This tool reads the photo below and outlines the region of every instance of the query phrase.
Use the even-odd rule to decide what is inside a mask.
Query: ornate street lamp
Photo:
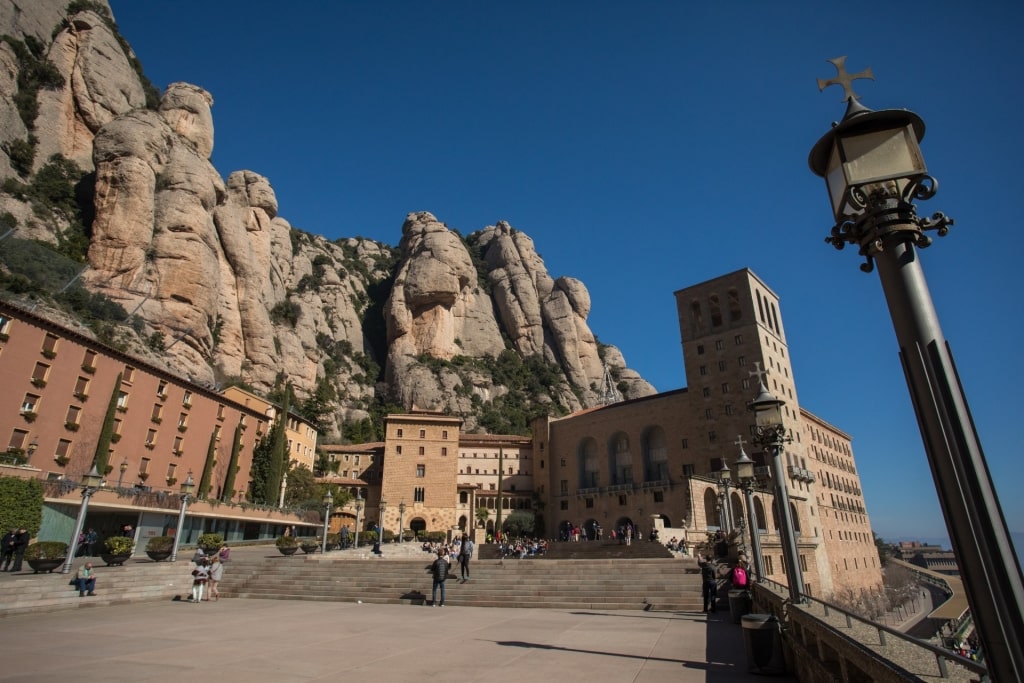
[[[785,469],[782,459],[785,444],[793,440],[783,421],[782,412],[783,401],[774,397],[765,386],[764,378],[768,373],[760,368],[760,363],[754,363],[758,370],[749,374],[760,378],[759,394],[748,406],[755,412],[756,434],[753,442],[766,450],[771,457],[774,495],[780,526],[779,532],[783,548],[783,554],[791,604],[803,603],[804,585],[788,491],[785,481]]]
[[[129,467],[126,455],[122,462],[119,466],[119,476],[117,486],[118,489],[120,489],[122,485],[123,478],[125,474]]]
[[[79,485],[82,489],[82,500],[71,539],[68,545],[67,556],[62,571],[63,575],[70,573],[73,561],[77,551],[78,540],[83,528],[91,496],[104,483],[95,463],[90,471],[84,475]]]
[[[323,498],[326,510],[325,512],[324,523],[322,549],[321,548],[322,553],[327,553],[327,540],[329,525],[330,514],[333,502],[333,496],[329,488]]]
[[[740,448],[740,455],[735,464],[738,483],[739,488],[744,492],[746,507],[747,525],[749,529],[751,538],[751,553],[756,577],[759,581],[763,576],[763,561],[758,528],[754,508],[752,492],[753,486],[756,479],[754,472],[755,464],[743,450],[743,438],[738,435],[736,443]]]
[[[720,526],[724,526],[726,531],[730,531],[735,527],[729,497],[729,492],[731,477],[731,472],[723,458],[721,468],[718,472],[718,481],[716,485],[719,489],[719,496],[721,512]]]
[[[398,542],[401,543],[403,542],[404,530],[404,515],[406,508],[406,506],[403,499],[399,505],[400,518]]]
[[[361,526],[361,515],[363,508],[363,503],[357,488],[357,497],[355,502],[356,516],[355,541],[355,548],[359,548],[359,537]]]
[[[384,519],[386,507],[386,501],[382,498],[379,503],[379,524],[378,545],[383,544],[384,538]]]
[[[1024,681],[1024,580],[949,347],[943,335],[915,247],[924,248],[932,242],[923,232],[935,229],[940,237],[946,235],[953,221],[939,212],[926,219],[918,216],[913,200],[928,200],[936,193],[937,181],[928,174],[919,145],[925,130],[923,119],[908,110],[873,111],[860,104],[850,84],[857,78],[873,78],[870,69],[852,76],[845,71],[845,57],[829,60],[839,71],[834,79],[818,81],[819,90],[834,84],[842,85],[848,105],[844,118],[816,142],[808,157],[811,170],[826,180],[836,222],[827,241],[838,249],[853,243],[866,260],[860,269],[869,273],[876,264],[898,341],[900,357],[945,521],[992,678],[998,681]]]
[[[192,494],[195,489],[195,485],[191,470],[189,470],[187,478],[182,484],[180,488],[180,499],[181,503],[175,537],[170,558],[170,562],[176,562],[181,538],[183,532],[186,510]]]

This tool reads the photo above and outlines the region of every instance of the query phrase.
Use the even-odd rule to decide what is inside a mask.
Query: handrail
[[[804,609],[806,615],[819,621],[826,627],[833,628],[826,620],[820,619],[806,610],[807,605],[820,605],[827,619],[833,611],[845,617],[846,628],[852,628],[854,620],[876,630],[879,640],[879,645],[886,646],[886,634],[890,635],[912,646],[928,650],[935,656],[937,665],[942,678],[949,678],[948,661],[956,664],[981,677],[982,682],[990,681],[987,666],[981,663],[956,654],[950,651],[909,635],[887,626],[864,618],[838,606],[805,594],[801,595],[803,603],[795,605],[787,597],[788,589],[785,585],[768,578],[759,578],[758,583],[767,584],[772,588],[763,585],[763,590],[771,590],[783,599],[781,604]],[[860,641],[860,646],[869,647],[868,643]],[[756,582],[753,587],[757,587]]]

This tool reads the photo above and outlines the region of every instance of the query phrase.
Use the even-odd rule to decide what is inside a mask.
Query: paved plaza
[[[290,601],[225,599],[201,604],[174,601],[150,602],[0,618],[3,646],[2,681],[176,681],[200,679],[255,682],[369,680],[375,683],[415,681],[489,682],[537,680],[650,683],[692,681],[723,683],[761,678],[747,672],[742,629],[721,612],[712,615],[634,611],[583,611],[383,605]]]

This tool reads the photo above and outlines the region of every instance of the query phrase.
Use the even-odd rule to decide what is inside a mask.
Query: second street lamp
[[[333,496],[329,488],[324,496],[323,500],[326,509],[325,511],[323,535],[322,548],[321,550],[322,554],[327,552],[328,537],[330,514],[333,502]]]
[[[183,533],[186,510],[195,486],[192,473],[190,469],[187,477],[180,487],[180,498],[181,504],[179,514],[178,522],[170,559],[171,562],[176,562],[182,534]]]
[[[726,462],[722,458],[722,466],[718,473],[719,477],[718,485],[722,512],[720,522],[720,527],[724,527],[723,531],[727,533],[731,531],[736,527],[735,520],[733,519],[729,492],[731,477],[731,473]]]
[[[63,574],[70,573],[73,561],[77,552],[78,540],[83,528],[91,496],[103,484],[103,480],[94,463],[92,468],[83,478],[79,485],[82,489],[82,501],[76,521],[75,528],[68,547],[66,560],[62,569]]]
[[[742,446],[743,442],[742,436],[738,436],[735,443],[740,446],[740,456],[735,463],[738,486],[743,491],[746,505],[747,523],[751,539],[751,551],[755,574],[758,580],[763,579],[763,561],[759,535],[760,534],[754,509],[752,490],[755,479],[754,470],[755,464],[744,451]]]
[[[804,585],[788,491],[785,480],[785,468],[782,459],[785,444],[793,440],[784,424],[781,409],[785,402],[774,397],[767,389],[764,381],[767,371],[760,368],[760,363],[756,363],[757,371],[749,374],[758,376],[760,383],[758,396],[749,405],[755,414],[756,434],[754,441],[768,452],[771,460],[775,504],[778,514],[780,539],[782,544],[785,569],[791,604],[803,603]]]
[[[400,518],[398,542],[401,543],[403,542],[404,530],[404,515],[406,507],[404,500],[400,502],[399,507]]]
[[[361,515],[363,508],[363,503],[358,490],[355,505],[356,512],[355,543],[355,548],[359,548],[359,537],[361,529]]]

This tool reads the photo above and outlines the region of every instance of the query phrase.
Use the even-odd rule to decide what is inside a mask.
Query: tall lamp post
[[[827,241],[837,249],[853,243],[865,259],[860,270],[870,272],[876,263],[899,346],[899,353],[940,504],[992,678],[998,681],[1024,681],[1024,580],[949,347],[943,335],[915,247],[925,248],[933,241],[923,233],[934,229],[940,237],[946,235],[953,221],[939,212],[928,218],[918,217],[913,200],[929,200],[937,191],[937,181],[928,174],[919,145],[926,127],[920,116],[905,110],[873,111],[860,104],[850,84],[857,78],[874,78],[869,69],[854,75],[846,73],[844,57],[829,60],[839,72],[834,79],[818,81],[819,90],[834,84],[843,86],[847,109],[843,119],[816,142],[809,155],[810,170],[825,179],[836,222]]]
[[[771,457],[774,495],[780,526],[779,532],[783,548],[783,554],[791,603],[798,604],[804,601],[803,595],[805,591],[788,491],[785,481],[785,469],[782,459],[785,444],[792,441],[792,437],[784,424],[781,409],[785,402],[776,398],[767,390],[764,379],[768,371],[760,369],[760,363],[756,363],[757,371],[749,374],[758,376],[760,382],[759,394],[749,405],[755,414],[756,434],[753,442],[766,450]]]
[[[403,542],[404,530],[404,515],[406,507],[404,500],[400,502],[399,507],[400,517],[398,542],[401,543]]]
[[[326,510],[325,512],[324,523],[322,549],[321,548],[322,553],[327,553],[327,540],[329,525],[330,514],[333,502],[333,496],[329,488],[323,498]]]
[[[386,500],[381,499],[379,503],[379,527],[378,544],[383,544],[384,540],[384,519],[386,507]]]
[[[744,494],[746,507],[747,523],[751,539],[751,553],[756,577],[760,580],[763,576],[763,560],[757,523],[757,519],[755,515],[752,491],[755,480],[754,470],[755,464],[743,450],[743,438],[738,435],[736,443],[740,448],[740,455],[735,463],[738,485]]]
[[[180,499],[181,503],[176,531],[170,559],[171,562],[176,562],[181,538],[183,531],[186,512],[191,495],[195,488],[192,472],[189,470],[187,478],[182,484],[180,488]]]
[[[77,551],[78,540],[83,528],[91,496],[102,485],[103,480],[94,463],[90,471],[84,475],[79,485],[82,489],[82,502],[77,516],[74,530],[68,546],[67,556],[62,571],[63,575],[70,573],[73,561]]]
[[[355,548],[359,548],[359,536],[361,528],[361,515],[363,508],[363,503],[358,491],[357,489],[357,497],[355,502],[356,516],[355,541]]]
[[[122,485],[123,478],[125,474],[129,467],[128,461],[126,455],[122,462],[119,466],[119,475],[118,479],[117,488],[120,489]]]
[[[724,524],[726,530],[731,531],[736,526],[732,517],[732,512],[729,497],[729,486],[731,479],[731,472],[723,458],[721,468],[718,472],[719,478],[717,485],[720,491],[719,493],[722,516],[721,524]]]

